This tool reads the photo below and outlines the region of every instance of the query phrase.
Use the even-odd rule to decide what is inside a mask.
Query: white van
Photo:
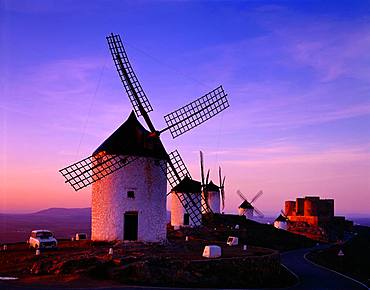
[[[36,249],[40,248],[41,249],[53,248],[57,248],[57,241],[50,230],[33,230],[28,241],[29,245],[29,247],[32,247]]]

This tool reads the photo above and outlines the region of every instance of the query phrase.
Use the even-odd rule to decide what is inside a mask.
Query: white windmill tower
[[[253,204],[263,193],[263,191],[261,189],[249,202],[247,199],[241,192],[242,191],[238,190],[237,193],[239,196],[243,201],[238,208],[238,212],[240,216],[244,215],[249,219],[253,219],[254,216],[257,216],[261,218],[264,216],[262,212],[256,208],[254,204]]]
[[[127,120],[94,151],[93,156],[98,156],[103,153],[103,156],[122,156],[121,162],[125,162],[124,158],[135,159],[124,167],[93,183],[92,188],[92,227],[91,240],[138,240],[150,242],[164,241],[166,237],[166,186],[167,182],[166,175],[158,164],[167,160],[167,154],[159,138],[151,138],[149,133],[138,121],[133,111]]]
[[[166,176],[172,188],[179,184],[186,176],[191,177],[177,150],[167,154],[160,139],[160,134],[169,130],[173,138],[177,137],[197,126],[219,113],[229,106],[224,90],[221,86],[183,107],[164,116],[167,127],[157,132],[148,115],[153,109],[134,72],[126,53],[119,35],[112,34],[107,37],[109,48],[119,75],[136,114],[132,113],[128,119],[105,141],[94,152],[91,156],[60,170],[66,180],[76,191],[93,183],[92,196],[92,239],[109,241],[116,240],[137,240],[151,242],[160,242],[166,239]],[[190,216],[195,215],[194,210],[189,204],[195,204],[191,195],[183,194],[175,194],[182,206]],[[135,117],[142,116],[149,130],[145,129]]]
[[[202,217],[202,205],[201,184],[200,182],[193,180],[186,176],[182,181],[171,190],[171,225],[175,227],[175,228],[184,226],[195,227],[201,225]],[[187,210],[191,208],[190,212],[193,213],[190,215],[182,205],[176,195],[182,195],[187,203]]]
[[[202,208],[202,212],[203,214],[207,213],[207,209],[210,209],[214,213],[220,213],[224,208],[224,204],[225,198],[224,187],[226,175],[222,179],[221,171],[221,167],[219,167],[219,186],[215,185],[212,180],[208,183],[210,171],[209,169],[207,172],[206,178],[204,178],[204,160],[203,153],[204,152],[200,151],[200,166],[201,170],[202,188],[202,202],[204,206]]]

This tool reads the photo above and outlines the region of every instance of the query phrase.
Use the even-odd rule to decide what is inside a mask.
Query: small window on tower
[[[128,191],[127,193],[127,197],[129,198],[133,198],[131,199],[135,198],[135,192],[133,191]]]

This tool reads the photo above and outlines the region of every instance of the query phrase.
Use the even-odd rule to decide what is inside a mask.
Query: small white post
[[[41,252],[40,251],[39,249],[36,249],[35,255],[38,256],[39,256]]]
[[[243,251],[246,251],[247,249],[247,245],[243,245]]]
[[[113,248],[109,248],[109,250],[108,254],[112,256],[113,254]]]
[[[189,237],[187,235],[185,238],[186,243],[187,242],[189,241]]]
[[[3,246],[3,250],[6,251],[7,249],[7,245],[5,243]]]

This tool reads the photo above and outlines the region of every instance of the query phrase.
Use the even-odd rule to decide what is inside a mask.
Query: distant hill
[[[50,209],[45,209],[31,214],[35,215],[39,215],[58,216],[63,216],[67,215],[68,216],[85,215],[90,216],[91,214],[91,208],[48,208]]]
[[[15,242],[22,242],[27,240],[32,230],[39,229],[47,229],[52,231],[57,238],[71,238],[75,233],[80,232],[86,233],[89,237],[91,233],[91,208],[51,208],[32,213],[24,214],[0,214],[0,244]],[[167,210],[167,218],[170,222],[170,212]]]
[[[90,235],[91,231],[91,208],[50,208],[33,213],[25,214],[0,214],[0,243],[21,242],[26,241],[29,236],[31,231],[37,229],[47,229],[52,231],[57,238],[70,238],[77,232],[83,232]]]
[[[357,217],[359,218],[353,217],[355,218],[350,218],[350,220],[353,220],[355,224],[359,225],[364,226],[370,227],[370,218],[362,217]]]

